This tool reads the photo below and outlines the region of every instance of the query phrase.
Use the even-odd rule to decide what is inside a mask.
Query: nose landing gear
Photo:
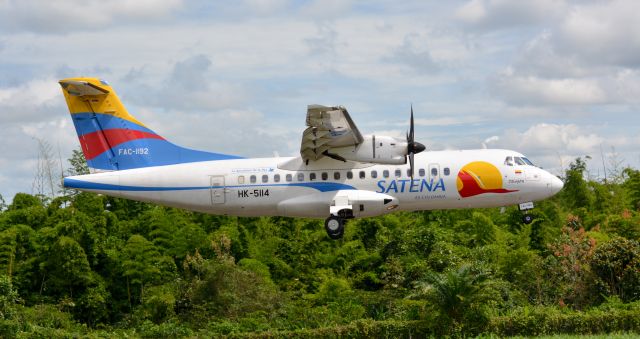
[[[532,215],[528,213],[528,212],[534,208],[534,206],[533,202],[525,202],[527,203],[523,203],[519,204],[519,208],[523,213],[522,218],[522,222],[527,225],[532,223],[534,219]]]

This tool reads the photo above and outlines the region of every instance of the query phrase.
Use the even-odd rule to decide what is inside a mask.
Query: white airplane
[[[377,216],[396,211],[495,207],[519,204],[524,213],[523,221],[528,224],[533,218],[525,211],[533,207],[533,202],[553,196],[564,186],[559,178],[535,166],[523,155],[515,151],[491,149],[422,152],[426,147],[414,140],[413,110],[406,140],[377,135],[362,135],[344,107],[308,106],[306,128],[302,134],[300,157],[249,158],[187,149],[169,142],[129,114],[110,85],[96,78],[70,78],[60,82],[91,174],[64,177],[64,187],[213,214],[243,216],[276,216],[325,218],[325,229],[332,239],[342,238],[346,219]]]

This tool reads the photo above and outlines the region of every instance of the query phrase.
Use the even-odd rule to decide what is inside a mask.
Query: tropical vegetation
[[[321,220],[276,217],[244,218],[208,215],[77,191],[63,191],[54,196],[19,193],[8,203],[0,202],[0,337],[264,337],[381,337],[462,336],[519,336],[565,334],[640,333],[640,171],[629,168],[610,174],[607,180],[589,179],[584,159],[576,159],[564,175],[565,187],[557,197],[535,204],[533,224],[524,225],[518,208],[399,213],[349,222],[343,239],[336,241],[327,238]],[[71,161],[73,173],[86,172],[79,151]]]

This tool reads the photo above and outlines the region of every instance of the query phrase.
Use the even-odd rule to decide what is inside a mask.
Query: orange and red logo
[[[487,193],[508,193],[518,191],[516,190],[508,190],[503,188],[502,175],[498,168],[490,163],[482,161],[478,161],[467,164],[459,171],[457,179],[457,189],[461,197],[465,198]]]

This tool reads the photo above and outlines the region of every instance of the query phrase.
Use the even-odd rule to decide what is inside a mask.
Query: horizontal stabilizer
[[[75,96],[86,96],[105,95],[109,93],[109,91],[103,88],[97,86],[91,83],[86,81],[66,80],[61,80],[59,82],[63,89],[67,91],[70,95]]]

